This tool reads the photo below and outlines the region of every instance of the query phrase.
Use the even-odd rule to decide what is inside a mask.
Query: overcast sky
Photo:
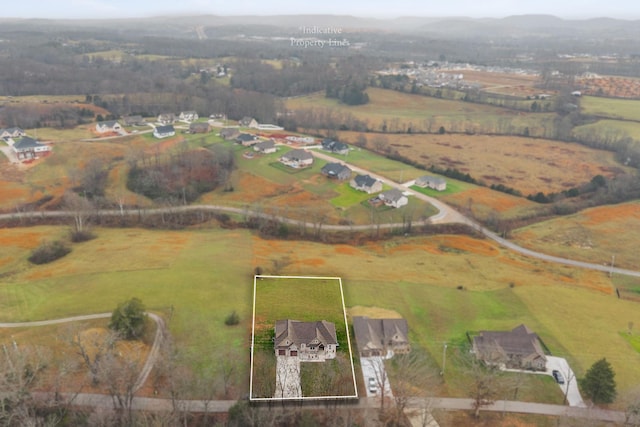
[[[428,0],[372,0],[364,1],[332,0],[300,1],[284,0],[82,0],[14,0],[2,5],[2,17],[37,18],[113,18],[157,16],[170,14],[263,15],[294,14],[323,14],[352,15],[365,17],[390,18],[401,16],[426,16],[430,17],[451,16],[484,17],[500,17],[525,14],[549,14],[568,19],[584,19],[598,17],[608,17],[626,19],[640,19],[640,1],[634,0]]]

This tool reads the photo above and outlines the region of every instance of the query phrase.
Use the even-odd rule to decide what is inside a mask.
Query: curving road
[[[165,335],[166,327],[163,319],[154,313],[147,312],[146,314],[156,323],[156,331],[153,343],[146,360],[137,379],[134,387],[134,391],[139,390],[146,381],[157,360],[162,343]],[[36,327],[81,321],[108,318],[112,316],[112,313],[98,313],[100,314],[84,315],[57,319],[28,322],[0,323],[0,328]]]

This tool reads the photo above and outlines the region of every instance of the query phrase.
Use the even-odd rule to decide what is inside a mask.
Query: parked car
[[[558,370],[554,370],[553,369],[552,374],[554,378],[558,384],[564,384],[565,381],[563,376]]]
[[[376,381],[373,377],[369,377],[368,380],[368,389],[370,393],[375,394],[377,391],[377,385]]]

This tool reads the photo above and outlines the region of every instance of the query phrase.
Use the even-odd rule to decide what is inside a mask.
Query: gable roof
[[[399,338],[394,341],[408,342],[408,325],[405,319],[401,318],[397,319],[372,319],[366,316],[353,316],[353,325],[358,351],[361,353],[370,350],[383,350],[387,348],[387,343],[392,343],[395,336]]]
[[[406,197],[399,189],[395,188],[391,189],[379,194],[379,198],[385,201],[392,202],[396,202],[400,200],[404,197]]]
[[[259,143],[254,146],[255,147],[262,150],[268,149],[275,148],[275,142],[271,140],[267,140]]]
[[[237,141],[244,142],[253,141],[257,139],[255,135],[244,133],[240,133],[236,138]]]
[[[416,179],[416,184],[423,184],[432,183],[436,185],[442,184],[446,184],[446,180],[443,178],[434,176],[426,175],[420,177]]]
[[[321,172],[326,175],[331,176],[338,176],[342,174],[351,173],[351,169],[340,163],[333,163],[328,163],[322,167]]]
[[[518,355],[526,357],[532,355],[536,355],[546,360],[546,358],[542,349],[538,336],[523,324],[522,324],[510,331],[481,331],[478,336],[474,337],[474,344],[478,351],[489,353],[496,350],[507,355]]]
[[[97,125],[101,127],[105,127],[112,128],[117,124],[117,121],[116,120],[112,120],[110,121],[106,121],[98,122]]]
[[[45,144],[42,144],[36,140],[32,138],[27,136],[24,136],[21,138],[16,142],[15,142],[13,146],[14,150],[27,150],[43,146]]]
[[[286,159],[290,159],[300,161],[309,160],[313,159],[313,155],[309,152],[305,150],[301,149],[294,149],[283,155],[282,157]]]
[[[331,344],[338,345],[336,333],[335,324],[324,320],[312,322],[304,322],[296,320],[286,319],[276,321],[275,334],[275,347],[287,346],[294,344],[299,345],[303,343],[308,344],[316,339],[321,343],[325,345]]]
[[[161,134],[175,132],[175,130],[173,125],[166,125],[162,126],[157,126],[154,131],[154,133]]]
[[[358,187],[372,187],[377,181],[376,179],[367,174],[368,175],[357,175],[354,179],[355,182]]]

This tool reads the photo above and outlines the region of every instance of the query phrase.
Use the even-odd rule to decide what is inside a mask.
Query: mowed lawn
[[[580,102],[581,112],[587,115],[593,115],[612,119],[616,119],[636,121],[640,121],[640,101],[636,100],[610,98],[589,96],[583,96]]]
[[[259,339],[273,334],[276,320],[288,319],[309,322],[324,320],[334,323],[339,344],[339,351],[348,352],[341,288],[339,279],[333,278],[277,277],[264,277],[256,279],[255,294],[255,325],[257,342],[256,346],[272,348],[271,340],[264,341]]]
[[[554,354],[567,357],[580,377],[597,358],[605,357],[612,362],[621,393],[640,383],[640,355],[622,334],[631,322],[640,325],[640,312],[636,303],[615,298],[612,280],[606,274],[545,263],[514,254],[489,241],[449,235],[395,239],[359,246],[318,244],[310,242],[263,240],[244,230],[155,231],[136,229],[97,229],[98,239],[73,246],[71,255],[45,266],[31,266],[26,260],[30,249],[42,241],[64,237],[65,227],[35,227],[22,229],[0,229],[3,250],[0,292],[0,320],[5,321],[35,320],[110,311],[120,302],[134,296],[141,298],[150,310],[164,315],[177,342],[190,356],[196,366],[208,366],[230,348],[244,354],[239,371],[248,378],[253,276],[255,266],[262,266],[264,274],[343,277],[346,306],[377,307],[396,311],[408,320],[412,343],[427,350],[434,362],[441,363],[443,343],[449,344],[445,389],[452,396],[465,396],[468,385],[454,354],[467,348],[465,333],[487,329],[510,329],[523,322],[539,334]],[[308,289],[308,283],[284,291],[288,294],[264,299],[267,316],[278,317],[280,312],[297,306],[290,316],[341,317],[338,296],[329,298],[322,288]],[[527,399],[560,402],[550,379],[527,394]],[[234,327],[224,326],[224,318],[235,309],[242,322]],[[323,302],[309,303],[307,298],[317,298]]]

